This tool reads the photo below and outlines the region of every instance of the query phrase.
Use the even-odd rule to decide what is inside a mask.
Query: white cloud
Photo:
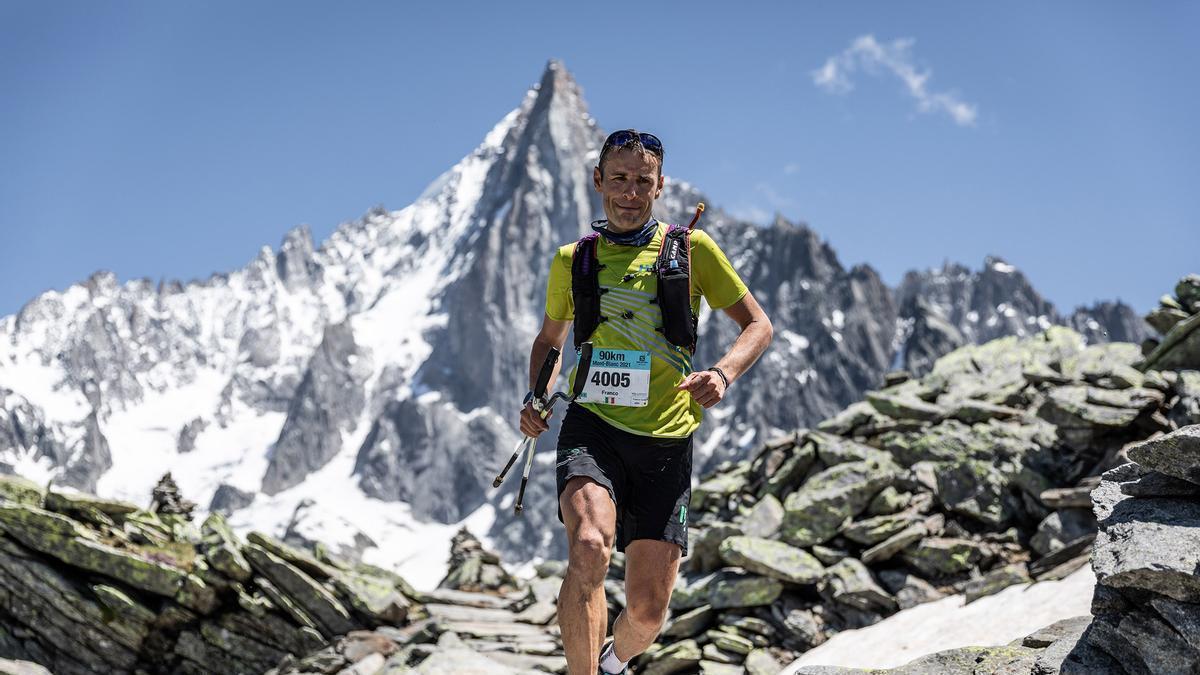
[[[913,38],[898,39],[888,44],[880,44],[873,35],[865,35],[857,38],[840,54],[830,57],[821,68],[814,70],[811,74],[815,85],[832,93],[844,94],[854,89],[851,77],[860,69],[868,74],[876,75],[889,72],[901,80],[910,95],[916,100],[920,112],[943,112],[951,117],[955,123],[961,126],[973,126],[978,114],[977,106],[963,101],[953,92],[947,91],[937,92],[928,90],[927,84],[933,74],[931,70],[919,71],[914,62],[912,54]]]

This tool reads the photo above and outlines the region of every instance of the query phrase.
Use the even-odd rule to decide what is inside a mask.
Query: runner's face
[[[634,231],[644,225],[650,218],[654,201],[661,195],[663,184],[658,158],[648,153],[641,153],[617,148],[605,157],[603,177],[598,167],[594,171],[594,187],[601,194],[604,210],[612,230],[620,232]]]

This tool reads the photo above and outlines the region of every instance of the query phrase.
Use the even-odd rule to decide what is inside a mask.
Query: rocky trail
[[[778,673],[797,656],[835,635],[874,624],[903,609],[951,594],[980,598],[1014,585],[1061,578],[1090,563],[1097,579],[1091,617],[1040,631],[1004,648],[976,647],[930,655],[893,672],[1190,672],[1200,668],[1200,558],[1200,336],[1200,276],[1180,281],[1163,339],[1152,344],[1087,344],[1077,332],[1057,326],[1025,339],[1010,337],[950,352],[919,379],[895,372],[881,388],[822,423],[763,443],[748,460],[727,463],[704,477],[692,494],[691,554],[684,560],[661,640],[633,663],[638,674],[706,673],[764,675]],[[239,538],[215,512],[198,524],[168,474],[155,489],[146,508],[0,475],[0,656],[39,664],[60,675],[115,673],[389,674],[565,672],[554,605],[565,564],[543,562],[532,580],[516,579],[466,530],[453,539],[448,573],[437,590],[420,593],[392,572],[331,554],[323,544],[304,549],[256,531]],[[607,583],[610,622],[623,607],[623,556],[614,555]],[[860,672],[806,665],[805,673]]]

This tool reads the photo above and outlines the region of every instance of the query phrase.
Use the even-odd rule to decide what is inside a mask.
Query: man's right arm
[[[552,347],[561,350],[572,324],[571,320],[561,321],[555,320],[546,315],[541,328],[533,342],[530,355],[529,370],[529,389],[532,390],[547,354]],[[520,430],[526,435],[535,438],[548,429],[548,424],[533,408],[531,404],[526,404],[521,412],[520,419]],[[552,391],[562,363],[561,357],[555,365],[546,390]]]

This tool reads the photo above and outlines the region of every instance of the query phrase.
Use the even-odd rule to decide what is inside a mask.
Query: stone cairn
[[[152,497],[149,509],[152,513],[178,515],[189,521],[197,504],[182,497],[177,484],[173,479],[170,472],[166,472],[152,490]]]
[[[515,590],[519,583],[504,569],[497,554],[485,550],[479,540],[464,527],[453,536],[447,576],[439,584],[439,588],[473,592],[490,592],[503,593]]]
[[[1160,306],[1145,317],[1147,323],[1162,335],[1161,339],[1149,339],[1142,346],[1146,358],[1141,368],[1162,370],[1175,369],[1194,369],[1200,366],[1200,295],[1200,275],[1192,274],[1183,278],[1176,284],[1174,296],[1165,295],[1159,300]]]
[[[263,673],[291,654],[308,654],[328,639],[360,628],[407,625],[415,593],[396,575],[364,565],[349,567],[331,559],[321,560],[260,533],[251,533],[243,543],[217,514],[209,516],[199,528],[180,512],[190,510],[168,480],[153,495],[158,512],[123,502],[49,490],[16,476],[0,476],[0,656],[37,662],[58,675],[91,675],[117,673]]]

